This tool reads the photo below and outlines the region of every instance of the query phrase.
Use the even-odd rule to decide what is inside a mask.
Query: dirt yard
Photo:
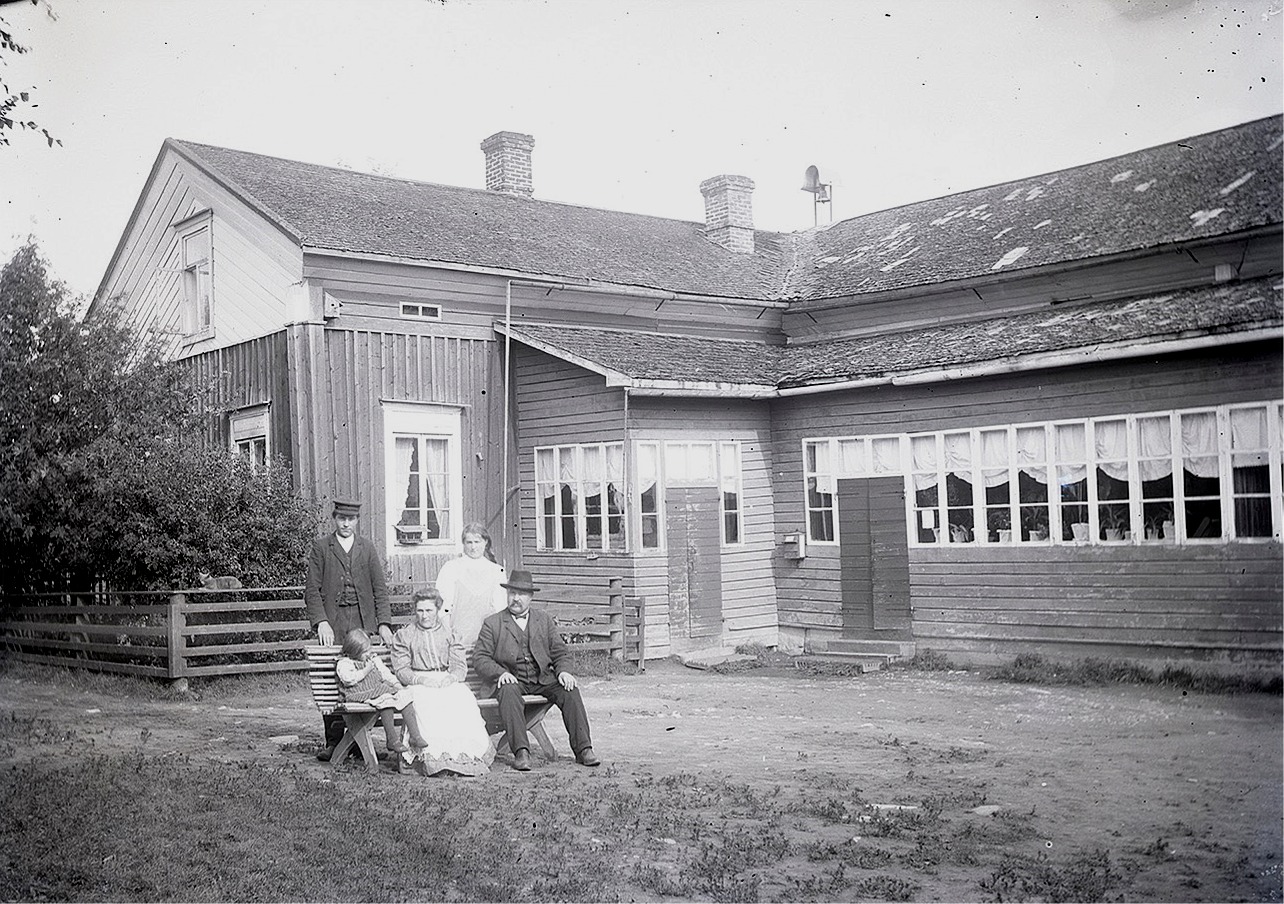
[[[906,878],[896,897],[923,901],[1041,898],[1036,886],[1022,886],[993,859],[946,856],[896,841],[891,819],[925,813],[951,828],[934,836],[997,843],[1026,863],[1065,864],[1103,850],[1115,878],[1106,898],[1137,901],[1281,901],[1282,738],[1280,697],[1203,695],[1156,687],[1056,688],[1000,683],[973,673],[893,670],[851,677],[812,677],[788,672],[721,675],[660,661],[641,674],[583,680],[597,749],[607,765],[591,772],[572,763],[560,721],[550,718],[550,734],[563,757],[553,764],[538,757],[532,774],[514,773],[502,756],[484,781],[515,789],[569,781],[617,782],[624,786],[728,781],[792,805],[797,817],[781,821],[791,857],[758,865],[767,878],[759,893],[774,899],[830,899],[820,885],[779,884],[830,855],[848,866],[844,882],[873,865]],[[329,767],[312,757],[320,742],[320,721],[303,683],[265,699],[133,700],[22,679],[13,668],[0,675],[0,715],[16,720],[69,712],[79,740],[52,753],[37,746],[6,746],[9,760],[40,756],[65,761],[81,752],[183,753],[196,761],[280,763],[324,777]],[[668,838],[637,848],[653,851],[661,867]],[[388,772],[378,778],[389,783],[431,780]],[[646,900],[646,886],[627,894]]]

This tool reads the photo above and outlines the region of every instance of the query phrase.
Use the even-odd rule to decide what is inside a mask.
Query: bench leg
[[[527,728],[529,735],[534,737],[548,759],[553,760],[557,758],[557,753],[542,723],[544,718],[551,706],[528,708],[526,715],[527,721]]]
[[[369,731],[378,717],[378,713],[344,713],[345,731],[344,735],[331,756],[331,767],[337,769],[342,764],[351,747],[355,744],[362,755],[368,773],[377,773],[379,769],[378,762]]]
[[[527,704],[525,712],[528,734],[534,738],[547,758],[551,760],[557,759],[557,752],[542,723],[545,716],[551,708],[551,704],[541,705]],[[488,731],[494,740],[497,753],[512,752],[509,747],[507,734],[494,710],[484,711]]]

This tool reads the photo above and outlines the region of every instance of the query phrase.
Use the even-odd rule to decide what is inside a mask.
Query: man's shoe
[[[581,765],[588,767],[594,767],[600,765],[601,759],[596,755],[591,747],[587,747],[576,753],[576,761]]]
[[[515,752],[514,756],[513,769],[520,771],[530,771],[532,767],[529,751],[525,747]]]
[[[335,748],[332,746],[328,746],[317,753],[316,758],[320,761],[325,762],[329,762],[331,759]]]

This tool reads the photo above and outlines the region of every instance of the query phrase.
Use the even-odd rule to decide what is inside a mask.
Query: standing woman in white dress
[[[463,554],[447,562],[441,569],[436,580],[436,587],[444,602],[443,609],[467,649],[472,650],[485,618],[507,607],[507,593],[500,585],[505,579],[504,569],[495,560],[489,533],[483,525],[474,522],[466,525],[462,533]]]

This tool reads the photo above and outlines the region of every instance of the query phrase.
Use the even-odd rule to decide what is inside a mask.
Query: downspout
[[[631,503],[634,497],[635,483],[631,466],[631,447],[629,418],[630,388],[626,384],[623,388],[623,422],[622,439],[623,443],[622,454],[623,483],[625,510],[630,513],[630,519],[625,529],[626,542],[624,552],[633,554],[637,552],[634,538],[640,536],[640,517],[636,532],[632,520],[632,512],[639,508]]]
[[[505,326],[504,349],[503,384],[504,401],[503,408],[503,443],[501,484],[503,496],[502,501],[503,535],[504,547],[507,551],[507,533],[509,525],[508,514],[508,504],[510,493],[508,482],[508,454],[510,442],[509,424],[510,412],[511,324],[512,279],[507,279],[505,290]]]

